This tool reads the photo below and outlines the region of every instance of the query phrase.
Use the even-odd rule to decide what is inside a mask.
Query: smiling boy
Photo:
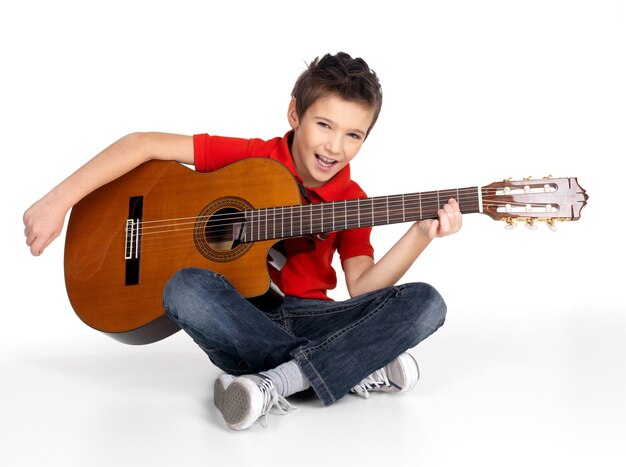
[[[350,392],[366,396],[372,391],[405,392],[413,388],[419,377],[418,365],[408,351],[444,324],[446,305],[434,288],[421,282],[394,286],[433,239],[457,232],[461,226],[461,214],[456,201],[450,200],[439,209],[438,219],[417,221],[379,261],[375,263],[369,228],[349,230],[315,239],[313,247],[305,247],[303,238],[284,241],[287,260],[281,270],[272,271],[272,279],[285,296],[282,306],[263,312],[246,300],[220,275],[204,269],[185,269],[175,274],[165,287],[163,301],[166,314],[193,338],[216,366],[225,371],[215,382],[214,401],[230,429],[246,429],[272,410],[284,413],[293,408],[285,397],[311,387],[326,407]],[[303,186],[306,202],[334,201],[365,197],[365,193],[350,177],[349,163],[354,159],[378,118],[383,96],[377,76],[363,60],[341,52],[314,60],[296,81],[288,108],[289,132],[283,137],[270,140],[228,138],[205,135],[188,136],[159,133],[137,133],[126,136],[104,150],[28,209],[24,216],[25,232],[32,254],[39,255],[59,234],[68,210],[88,193],[150,159],[174,160],[194,165],[198,171],[211,171],[246,157],[268,157],[283,163]],[[331,264],[334,253],[339,253],[351,299],[336,302],[329,298],[326,291],[336,286],[336,274]]]

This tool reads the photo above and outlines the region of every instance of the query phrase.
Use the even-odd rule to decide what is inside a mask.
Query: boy
[[[349,230],[315,239],[314,248],[305,248],[304,238],[284,241],[287,260],[281,271],[272,271],[272,279],[286,296],[281,307],[263,312],[246,300],[220,275],[202,269],[185,269],[175,274],[164,289],[163,303],[167,315],[194,339],[216,365],[225,372],[215,382],[214,401],[230,429],[246,429],[273,409],[282,413],[293,409],[285,397],[311,387],[326,407],[350,392],[367,397],[370,391],[404,392],[413,388],[420,374],[416,363],[407,351],[444,324],[446,305],[434,288],[422,283],[393,286],[434,238],[456,233],[461,227],[461,214],[456,200],[450,200],[438,211],[438,219],[418,221],[378,262],[374,262],[369,228]],[[33,255],[39,255],[60,232],[68,210],[88,193],[150,159],[166,159],[194,165],[198,171],[212,171],[245,157],[269,157],[286,165],[305,188],[307,202],[332,201],[365,197],[365,193],[350,178],[349,165],[376,122],[382,103],[382,93],[377,76],[362,59],[339,53],[315,59],[296,81],[288,108],[289,133],[269,141],[226,138],[204,135],[187,136],[157,133],[127,135],[100,153],[27,210],[24,217],[26,239]],[[351,299],[341,302],[331,301],[325,293],[336,286],[336,276],[330,262],[335,251],[339,253]]]

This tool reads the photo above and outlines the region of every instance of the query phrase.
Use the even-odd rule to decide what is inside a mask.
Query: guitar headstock
[[[580,187],[576,178],[555,178],[548,177],[541,179],[506,180],[485,186],[481,188],[483,212],[496,220],[505,220],[510,226],[520,219],[531,225],[538,221],[546,221],[552,228],[556,221],[571,221],[579,219],[581,210],[586,204],[588,197],[584,189]]]

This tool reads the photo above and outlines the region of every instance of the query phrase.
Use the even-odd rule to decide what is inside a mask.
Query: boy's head
[[[301,117],[314,102],[320,98],[335,94],[345,100],[365,105],[373,110],[373,119],[367,131],[366,137],[376,122],[382,106],[382,90],[376,73],[370,69],[367,63],[362,58],[352,58],[348,53],[340,52],[335,55],[327,54],[321,58],[317,57],[299,77],[296,82],[292,92],[292,97],[295,101],[295,107],[297,114]]]

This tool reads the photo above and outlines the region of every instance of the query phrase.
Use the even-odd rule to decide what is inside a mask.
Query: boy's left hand
[[[458,203],[455,199],[450,199],[438,212],[438,219],[429,219],[417,222],[416,225],[420,231],[427,235],[430,239],[446,236],[458,232],[462,225],[462,215]]]

